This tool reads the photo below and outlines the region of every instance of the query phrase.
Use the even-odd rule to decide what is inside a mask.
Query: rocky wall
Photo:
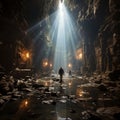
[[[119,33],[120,29],[120,4],[119,0],[107,0],[103,1],[99,0],[91,0],[84,2],[85,6],[86,7],[82,6],[80,8],[78,16],[78,22],[80,25],[82,29],[80,29],[83,37],[85,46],[84,53],[87,59],[85,59],[85,67],[88,67],[89,71],[94,72],[94,71],[101,72],[111,71],[120,69],[120,61],[119,63],[120,57],[120,37]]]

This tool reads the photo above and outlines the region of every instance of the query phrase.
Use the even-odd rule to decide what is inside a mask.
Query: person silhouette
[[[60,76],[60,83],[64,82],[62,80],[64,72],[63,68],[61,67],[60,66],[59,72],[58,72]]]
[[[71,78],[72,74],[71,70],[69,70],[69,71],[69,75]]]

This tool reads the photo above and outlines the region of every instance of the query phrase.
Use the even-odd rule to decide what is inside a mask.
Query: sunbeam
[[[57,11],[50,15],[49,15],[43,20],[38,23],[28,30],[27,29],[27,33],[31,34],[33,41],[35,51],[33,63],[38,67],[42,66],[42,63],[43,59],[48,59],[48,62],[50,62],[54,65],[53,66],[54,71],[58,72],[58,70],[61,66],[62,67],[66,70],[67,70],[69,69],[68,65],[69,63],[74,64],[74,60],[75,60],[78,41],[79,38],[80,40],[80,37],[78,33],[76,25],[75,20],[73,20],[72,16],[69,11],[65,5],[64,0],[60,0],[59,3]],[[72,66],[74,66],[73,64]]]
[[[76,30],[75,25],[72,20],[72,19],[69,14],[69,12],[68,12],[64,3],[65,2],[60,0],[59,2],[59,6],[56,18],[54,22],[54,26],[51,30],[50,32],[52,37],[51,40],[56,43],[52,43],[55,45],[54,60],[54,70],[57,72],[60,67],[62,67],[66,70],[68,69],[68,65],[69,61],[71,64],[72,60],[70,60],[69,55],[70,54],[73,58],[76,50],[75,43],[77,40],[77,34]]]

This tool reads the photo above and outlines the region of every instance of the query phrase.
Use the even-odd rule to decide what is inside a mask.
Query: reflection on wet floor
[[[23,109],[27,107],[29,102],[26,98],[25,100],[23,100],[20,104],[20,109]]]
[[[120,110],[119,96],[115,96],[102,84],[97,84],[94,82],[92,82],[87,79],[77,78],[73,77],[74,78],[65,77],[62,84],[60,84],[58,80],[53,80],[50,78],[41,79],[37,80],[33,87],[33,85],[31,85],[25,89],[25,88],[21,90],[16,90],[13,95],[11,92],[12,96],[5,104],[1,106],[0,111],[0,119],[3,120],[56,120],[102,120],[103,118],[106,120],[117,120],[118,116],[119,116]],[[118,94],[117,92],[114,94]]]

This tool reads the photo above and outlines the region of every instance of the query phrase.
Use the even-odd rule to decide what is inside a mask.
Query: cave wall
[[[101,64],[98,65],[102,68],[99,70],[103,72],[108,71],[116,70],[120,69],[120,40],[119,41],[120,37],[119,33],[120,27],[120,2],[117,0],[109,0],[108,5],[109,10],[103,22],[100,26],[98,35],[97,40],[98,42],[99,40],[99,48],[97,49],[100,49],[101,53],[100,57],[98,58],[101,59]]]
[[[84,45],[84,67],[87,68],[88,71],[92,73],[96,71],[97,72],[104,72],[109,71],[116,70],[120,69],[120,33],[119,35],[120,29],[120,4],[119,0],[103,0],[105,1],[97,0],[81,1],[81,3],[80,2],[76,4],[84,4],[86,5],[84,6],[78,5],[80,6],[78,16],[78,23],[80,26],[80,34],[82,34]]]

